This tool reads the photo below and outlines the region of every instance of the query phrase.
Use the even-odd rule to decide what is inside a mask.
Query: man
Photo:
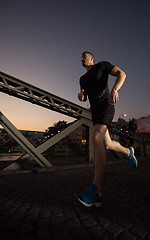
[[[137,167],[138,163],[134,155],[134,150],[132,147],[128,148],[121,146],[119,142],[112,141],[109,134],[108,128],[114,116],[115,109],[114,106],[118,101],[119,99],[118,91],[122,86],[126,78],[126,74],[119,68],[106,61],[102,61],[94,65],[94,57],[92,53],[85,51],[87,52],[83,52],[81,59],[82,65],[86,68],[87,72],[80,79],[81,92],[77,95],[80,101],[84,101],[89,100],[91,107],[92,120],[94,125],[92,141],[93,142],[94,150],[95,172],[93,182],[85,191],[75,194],[75,197],[84,205],[88,207],[94,206],[99,207],[101,206],[102,190],[102,181],[104,170],[105,163],[106,159],[106,155],[105,148],[108,149],[119,152],[124,153],[129,161],[132,167]],[[116,77],[115,83],[110,93],[108,87],[108,78],[109,74]]]

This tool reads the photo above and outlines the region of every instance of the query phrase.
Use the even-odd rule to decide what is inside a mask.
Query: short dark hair
[[[91,52],[87,51],[85,51],[81,54],[83,55],[87,53],[88,54],[90,54],[94,59],[94,56]]]

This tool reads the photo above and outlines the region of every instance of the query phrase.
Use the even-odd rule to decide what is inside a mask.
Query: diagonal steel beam
[[[18,144],[22,146],[25,151],[42,167],[50,167],[52,166],[49,162],[45,157],[40,154],[42,153],[37,152],[35,147],[26,139],[20,131],[18,131],[16,127],[6,118],[2,112],[0,112],[0,123],[4,128],[18,143]]]
[[[80,120],[78,120],[73,123],[62,131],[50,139],[43,143],[39,146],[36,148],[36,152],[39,154],[43,153],[45,151],[59,141],[69,134],[69,133],[73,131],[77,128],[83,124],[83,122],[81,118]],[[16,161],[8,166],[9,167],[4,168],[4,170],[6,170],[19,169],[23,163],[27,161],[30,157],[29,154],[25,154],[25,155],[16,160]]]

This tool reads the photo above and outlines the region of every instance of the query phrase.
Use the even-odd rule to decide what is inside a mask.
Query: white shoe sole
[[[93,204],[88,204],[84,202],[76,196],[76,199],[85,206],[88,207],[93,207],[91,206],[97,207],[101,207],[101,202],[91,203]]]
[[[133,147],[130,147],[131,150],[133,154],[135,159],[136,159],[136,164],[135,169],[138,165],[138,162],[134,154],[135,151]]]

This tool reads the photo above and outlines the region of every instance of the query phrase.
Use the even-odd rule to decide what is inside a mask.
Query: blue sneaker
[[[132,167],[136,168],[138,165],[138,163],[136,157],[134,155],[134,148],[132,147],[127,148],[129,149],[130,153],[128,157],[127,158],[129,161]]]
[[[101,197],[99,196],[97,186],[95,184],[91,184],[85,191],[77,193],[76,195],[75,193],[75,198],[85,206],[88,207],[93,207],[91,206],[100,207],[101,205]]]

